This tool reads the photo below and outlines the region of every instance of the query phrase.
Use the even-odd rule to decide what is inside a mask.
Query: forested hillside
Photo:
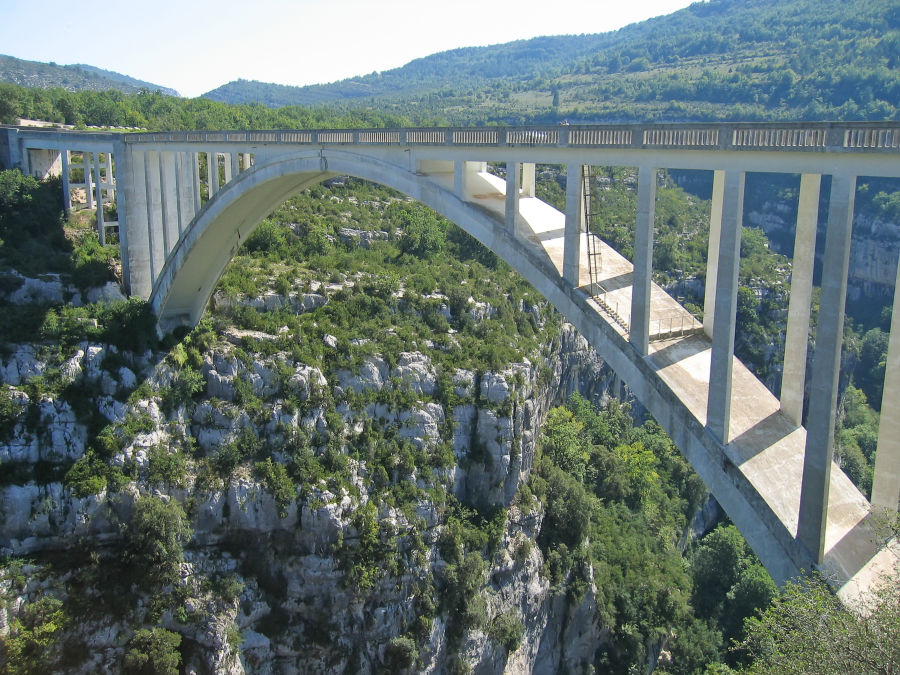
[[[137,93],[143,88],[153,91],[161,90],[164,94],[177,96],[179,94],[174,90],[117,73],[82,64],[72,65],[59,65],[53,62],[47,63],[30,61],[0,54],[0,82],[44,89],[57,88],[72,92],[79,91],[99,91],[114,90],[132,94]]]
[[[415,60],[404,67],[329,84],[298,88],[243,81],[232,82],[205,95],[210,99],[231,102],[259,101],[268,105],[327,104],[342,108],[362,106],[404,114],[416,121],[440,116],[452,123],[584,121],[751,119],[894,119],[900,99],[900,3],[896,0],[822,0],[711,0],[607,34],[538,38],[488,47],[458,49]]]

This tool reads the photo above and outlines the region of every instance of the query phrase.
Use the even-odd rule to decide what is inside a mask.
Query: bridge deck
[[[806,429],[795,427],[780,411],[780,402],[743,363],[733,360],[733,389],[729,443],[725,449],[726,456],[753,485],[793,538],[797,536]],[[882,576],[892,572],[894,559],[889,550],[877,547],[867,501],[844,473],[835,466],[831,474],[825,561],[819,568],[827,575],[832,574],[841,588],[840,595],[850,601]],[[702,332],[685,335],[678,328],[699,327],[692,315],[655,283],[651,293],[650,324],[651,344],[648,359],[658,374],[702,426],[706,424],[712,341]],[[552,262],[562,275],[565,215],[537,198],[520,198],[520,216],[517,235],[535,252]],[[623,320],[619,322],[597,302],[588,302],[626,340],[631,308],[633,264],[605,243],[601,245],[602,266],[597,280],[604,290],[605,304]],[[506,182],[486,172],[468,176],[472,201],[499,219],[504,219]],[[581,246],[580,286],[587,295],[591,295],[585,234]],[[429,179],[453,191],[453,173],[430,174]]]

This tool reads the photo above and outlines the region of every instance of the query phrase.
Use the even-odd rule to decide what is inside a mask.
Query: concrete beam
[[[882,413],[880,420],[871,502],[874,507],[896,513],[900,499],[900,417],[888,408],[900,399],[900,265],[898,265],[897,281],[895,285],[894,301],[882,399]]]
[[[821,178],[819,174],[802,174],[801,180],[791,282],[791,292],[788,316],[781,394],[781,411],[797,426],[801,426],[804,400],[810,314],[813,283],[813,271]]]
[[[714,331],[714,318],[718,264],[718,260],[722,219],[725,171],[714,170],[712,201],[710,219],[710,232],[708,246],[708,255],[707,272],[705,286],[704,315],[703,324],[704,330],[708,337],[712,338]]]
[[[707,428],[720,443],[727,445],[730,439],[730,428],[736,311],[739,272],[745,173],[737,171],[726,171],[724,177],[722,221],[717,272],[709,392],[707,410]]]
[[[856,176],[834,175],[832,180],[826,241],[824,267],[827,273],[823,275],[817,330],[817,340],[810,389],[810,398],[799,515],[798,538],[816,562],[820,564],[824,560],[825,535],[833,452],[834,428],[842,344],[853,214],[856,188]]]
[[[581,238],[584,227],[583,164],[570,164],[567,168],[567,182],[563,265],[563,278],[573,286],[577,288],[580,284]]]
[[[643,357],[649,354],[650,312],[652,281],[652,263],[654,239],[655,205],[657,186],[657,167],[651,165],[639,166],[633,281],[630,329],[629,339]]]
[[[520,164],[516,162],[507,162],[506,167],[506,191],[505,214],[505,225],[507,230],[512,233],[516,233],[516,224],[518,219],[520,194],[519,189],[519,174]]]

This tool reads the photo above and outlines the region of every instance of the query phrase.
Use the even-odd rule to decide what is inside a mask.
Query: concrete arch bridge
[[[769,124],[649,125],[136,133],[87,133],[9,128],[0,129],[0,162],[41,176],[61,172],[68,200],[72,152],[80,152],[88,193],[95,185],[98,205],[115,190],[125,280],[129,293],[149,299],[163,329],[198,322],[223,270],[243,241],[272,210],[297,192],[333,176],[347,174],[390,186],[426,204],[463,228],[517,270],[565,316],[603,356],[670,435],[779,583],[815,568],[828,575],[840,596],[849,601],[894,568],[894,552],[875,543],[870,507],[896,511],[900,494],[900,416],[885,413],[881,419],[871,505],[831,460],[857,175],[900,177],[900,125],[879,123]],[[782,390],[777,398],[733,355],[745,172],[802,173]],[[652,281],[653,223],[658,168],[703,169],[714,173],[704,320],[701,324]],[[596,183],[587,167],[601,165],[638,167],[635,253],[633,265],[584,228]],[[821,175],[831,176],[822,289],[806,425],[802,426],[813,266]],[[535,164],[567,166],[566,209],[561,213],[535,197]],[[900,396],[900,322],[892,327],[884,395],[887,402]],[[209,199],[201,199],[200,157],[204,155],[213,177],[205,186]],[[487,172],[487,161],[505,164],[505,181]],[[97,210],[101,234],[105,231],[102,210]]]

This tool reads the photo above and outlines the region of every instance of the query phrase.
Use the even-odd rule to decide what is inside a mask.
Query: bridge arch
[[[780,583],[812,568],[812,561],[766,503],[750,504],[756,501],[755,489],[744,476],[723,464],[720,446],[633,346],[596,313],[585,293],[564,281],[555,267],[507,229],[504,223],[431,181],[399,166],[350,152],[330,151],[326,155],[310,150],[279,157],[240,174],[203,207],[176,244],[153,288],[150,301],[163,330],[199,322],[220,276],[239,247],[270,212],[298,192],[336,175],[349,175],[389,186],[427,205],[465,230],[523,275],[598,351],[666,430],[750,542],[772,576]]]
[[[258,164],[230,182],[206,203],[187,228],[167,258],[164,267],[153,285],[149,303],[159,318],[160,330],[167,331],[181,325],[194,325],[200,320],[218,281],[240,246],[263,220],[282,203],[299,192],[336,175],[349,175],[388,186],[417,200],[456,224],[512,266],[540,291],[553,287],[562,290],[557,271],[533,254],[490,215],[425,178],[405,169],[378,159],[344,151],[330,151],[325,155],[315,150],[304,150]]]

